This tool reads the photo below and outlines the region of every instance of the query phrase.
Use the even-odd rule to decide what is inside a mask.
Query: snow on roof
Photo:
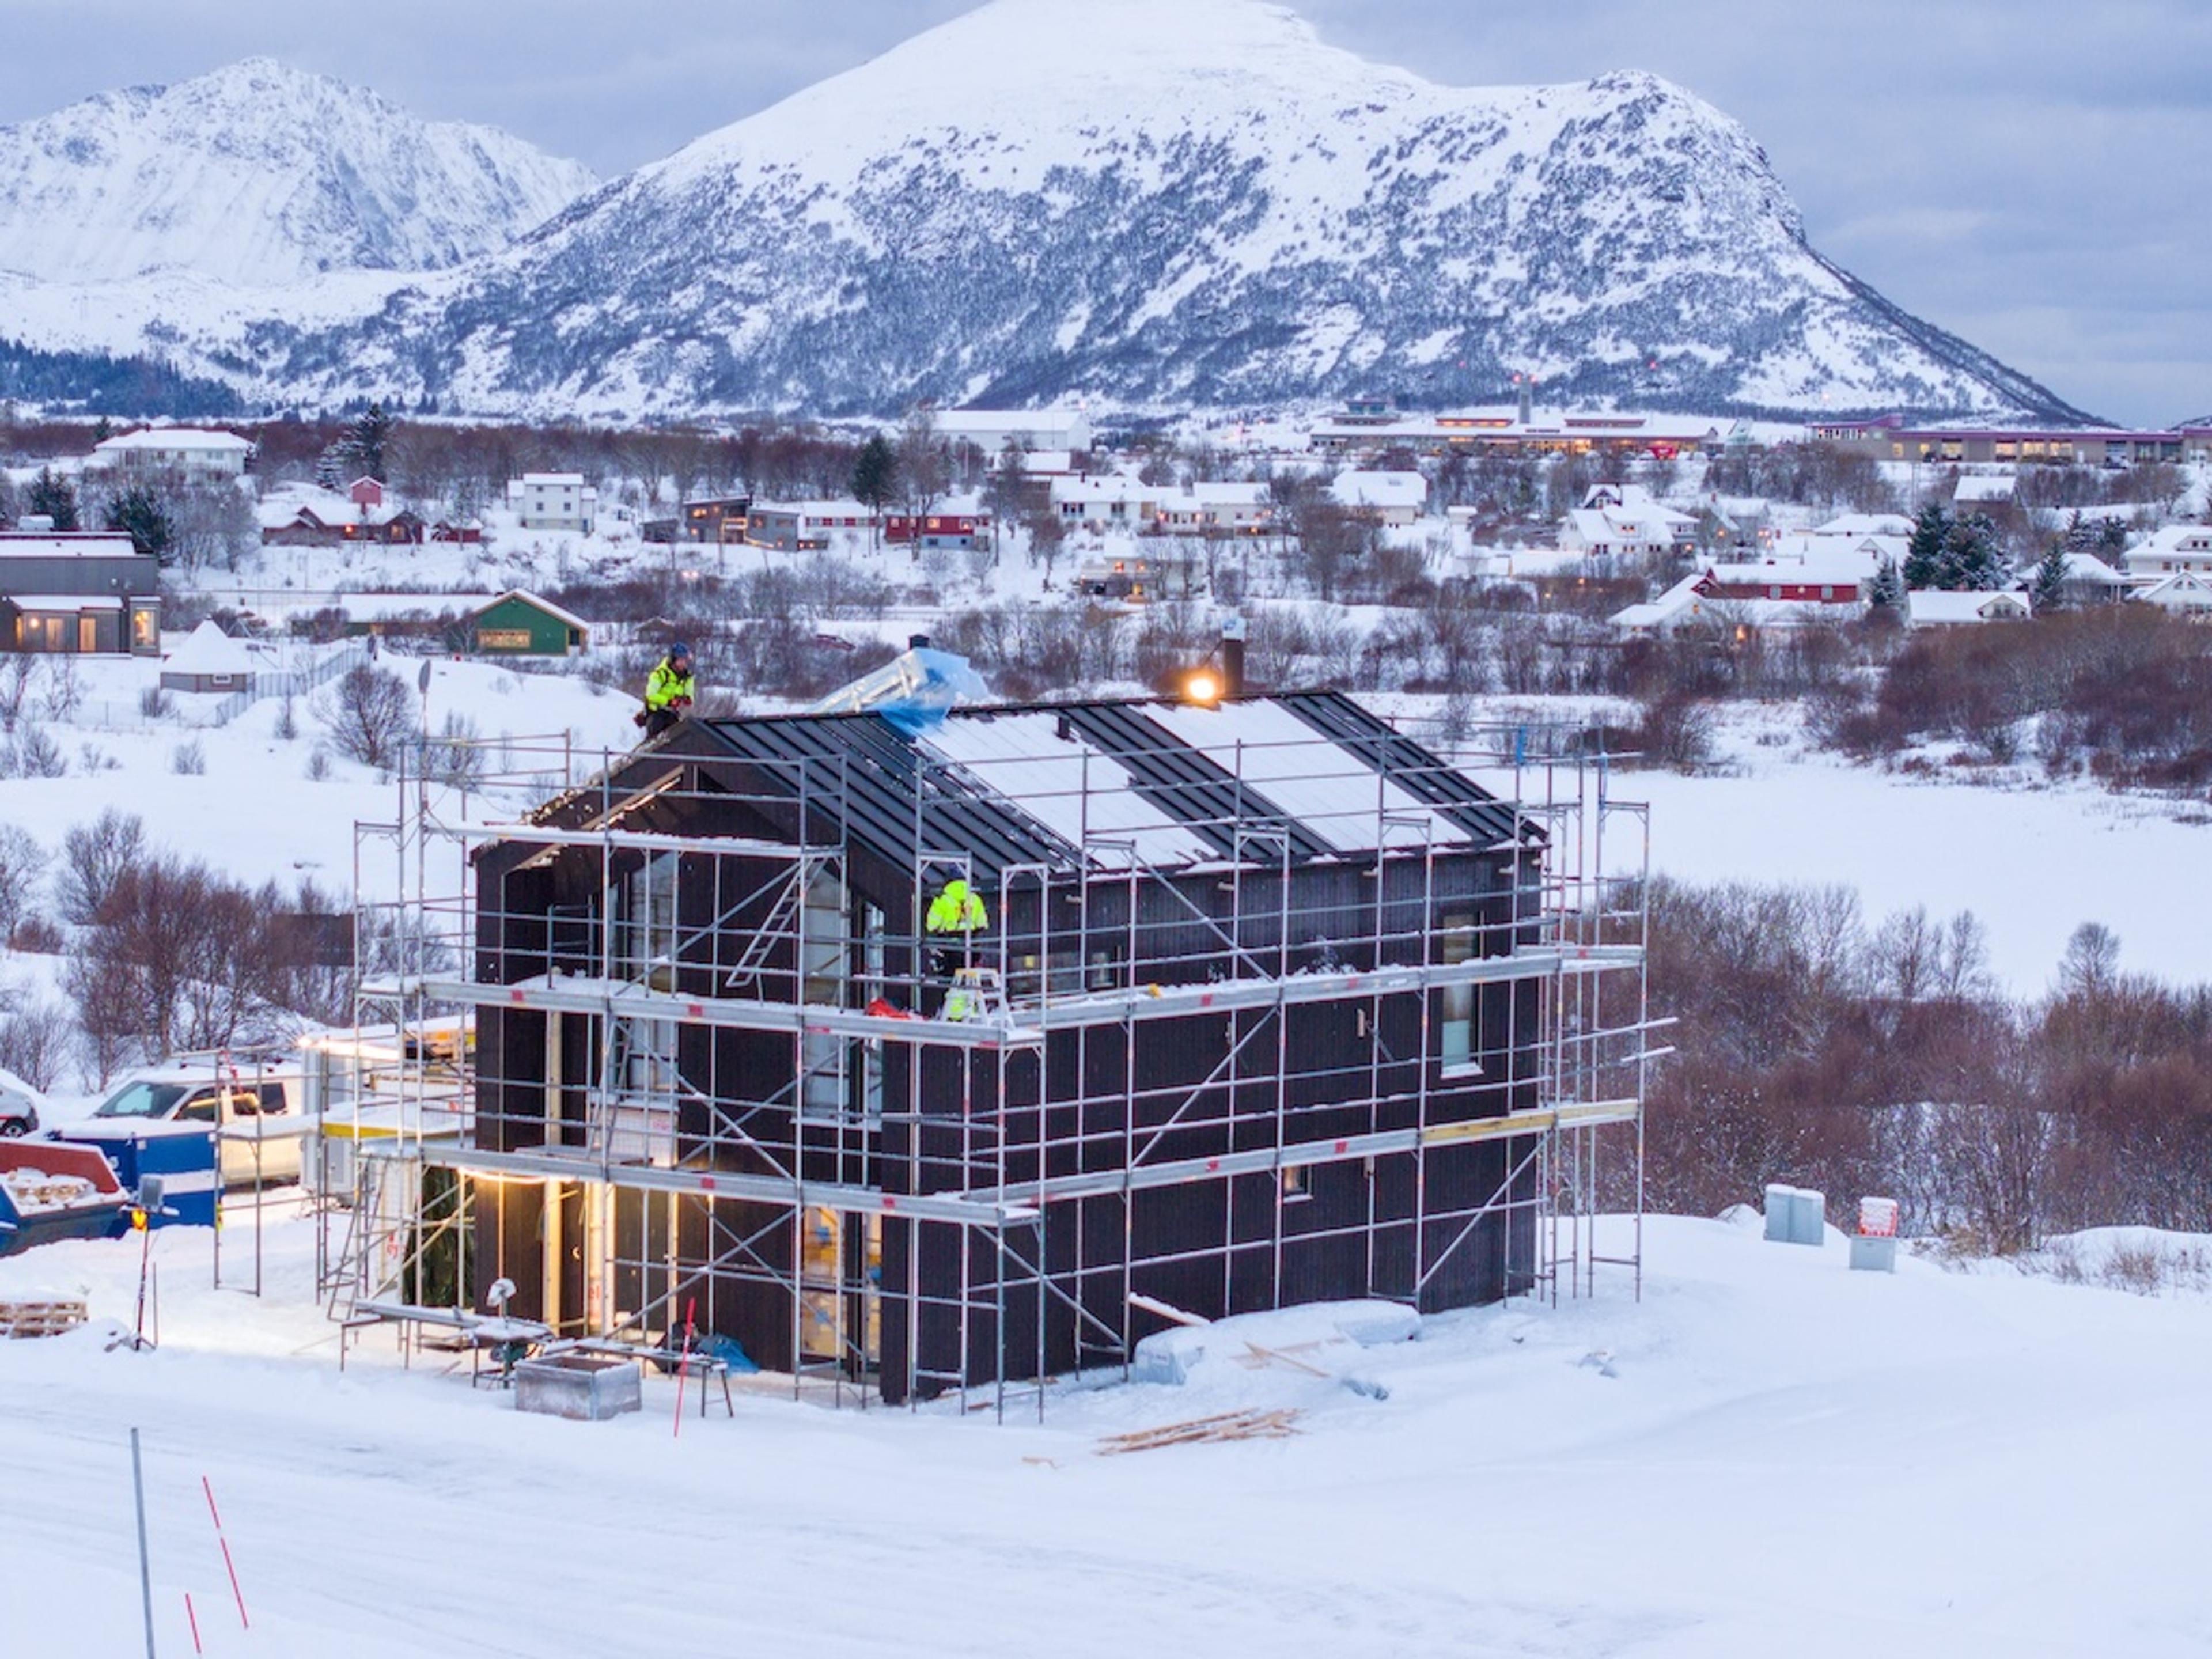
[[[1905,516],[1893,514],[1845,514],[1815,527],[1808,533],[1820,537],[1863,538],[1870,536],[1909,538],[1913,529],[1912,521]]]
[[[257,520],[264,529],[280,528],[295,522],[302,512],[312,512],[315,518],[326,526],[339,526],[360,522],[364,509],[345,495],[310,486],[299,486],[269,494],[256,506]]]
[[[106,558],[141,556],[127,534],[100,532],[0,532],[0,558]]]
[[[1256,506],[1266,504],[1270,497],[1270,486],[1261,483],[1227,482],[1211,483],[1199,482],[1190,485],[1189,494],[1194,501],[1202,505]]]
[[[1065,433],[1087,422],[1087,416],[1077,410],[1052,408],[1032,410],[975,409],[939,410],[929,417],[940,435],[957,436],[977,432],[1030,431]]]
[[[329,603],[356,622],[374,622],[420,614],[430,616],[473,614],[495,603],[504,595],[483,593],[402,593],[342,594],[333,596]]]
[[[581,487],[584,483],[583,474],[573,472],[561,473],[530,472],[523,475],[514,482],[543,486]]]
[[[753,515],[769,514],[798,515],[811,518],[857,518],[865,520],[873,516],[875,510],[854,498],[780,501],[765,501],[754,502],[750,510]]]
[[[2179,570],[2136,590],[2132,598],[2170,609],[2212,610],[2212,585],[2191,572]]]
[[[119,608],[127,602],[128,596],[114,592],[70,594],[5,594],[6,600],[20,611],[43,612],[75,612],[106,608]]]
[[[1139,795],[1128,773],[1117,760],[1073,736],[1060,737],[1058,717],[1045,712],[999,714],[980,711],[941,724],[921,741],[1060,839],[1087,850],[1095,862],[1110,868],[1128,868],[1133,862],[1174,865],[1213,860],[1220,855],[1201,836]]]
[[[2063,556],[2067,580],[2071,581],[2116,586],[2127,586],[2127,579],[2108,563],[2091,554],[2081,551],[2068,551]]]
[[[1613,626],[1632,629],[1658,627],[1694,611],[1704,597],[1697,586],[1705,578],[1703,571],[1685,577],[1653,600],[1628,606],[1609,618]]]
[[[181,645],[162,659],[163,672],[208,676],[233,676],[253,672],[259,665],[242,642],[227,635],[212,619],[204,620]]]
[[[1425,504],[1429,489],[1425,477],[1417,471],[1351,471],[1339,474],[1330,485],[1330,494],[1340,506],[1358,508],[1420,507]]]
[[[1954,500],[1958,504],[1994,503],[2011,501],[2014,497],[2017,478],[2012,476],[1976,476],[1961,477],[1957,483]]]
[[[1331,846],[1344,852],[1376,851],[1378,842],[1389,848],[1422,848],[1466,842],[1468,833],[1367,765],[1358,756],[1321,736],[1291,710],[1271,702],[1230,702],[1211,708],[1185,703],[1146,707],[1144,717],[1177,739],[1200,750]]]
[[[1912,590],[1906,594],[1907,616],[1915,623],[1966,623],[1983,622],[2000,614],[2027,615],[2028,602],[2016,592]]]
[[[563,608],[527,590],[515,588],[496,597],[471,613],[475,615],[509,600],[519,600],[536,609],[568,627],[587,632],[592,624]]]
[[[112,436],[94,445],[94,454],[110,454],[130,451],[167,452],[179,451],[243,453],[253,449],[252,441],[224,430],[177,427],[173,428],[150,428]]]

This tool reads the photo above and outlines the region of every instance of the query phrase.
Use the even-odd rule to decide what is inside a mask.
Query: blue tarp
[[[878,706],[874,711],[904,736],[916,738],[941,724],[951,709],[963,698],[979,699],[987,694],[986,683],[963,656],[927,647],[915,647],[910,655],[923,672],[922,683],[909,695]]]

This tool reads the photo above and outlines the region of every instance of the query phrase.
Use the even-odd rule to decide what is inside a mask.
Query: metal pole
[[[146,1659],[155,1659],[155,1644],[139,1429],[134,1426],[130,1431],[137,1542],[141,1574]]]

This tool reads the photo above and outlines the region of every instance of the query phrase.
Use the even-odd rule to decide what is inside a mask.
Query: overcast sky
[[[1298,0],[1331,41],[1455,85],[1582,79],[1615,68],[1650,69],[1687,86],[1747,124],[1802,205],[1814,245],[1903,305],[2041,379],[2070,401],[2118,421],[2160,425],[2212,412],[2212,6],[2203,0],[1868,0],[1820,7],[1766,0],[1582,0],[1569,8],[1495,0]],[[969,8],[969,0],[390,0],[367,8],[275,0],[0,0],[0,122],[24,118],[115,85],[179,80],[255,52],[368,85],[423,114],[488,120],[612,174],[653,158]]]

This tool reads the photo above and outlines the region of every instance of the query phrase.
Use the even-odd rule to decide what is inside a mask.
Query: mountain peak
[[[506,246],[594,185],[592,173],[491,127],[419,119],[373,93],[267,57],[250,57],[183,82],[94,96],[39,119],[0,128],[0,266],[51,282],[114,281],[172,266],[250,286],[285,283],[336,269],[414,270],[441,268]]]

